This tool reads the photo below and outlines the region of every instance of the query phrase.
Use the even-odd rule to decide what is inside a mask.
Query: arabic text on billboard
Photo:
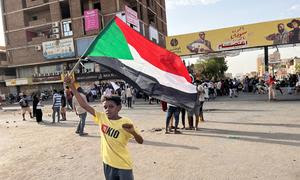
[[[74,57],[75,55],[74,47],[73,38],[66,38],[68,39],[63,39],[52,41],[44,42],[42,43],[43,49],[43,56],[47,59],[56,59],[61,58]]]
[[[92,9],[94,10],[90,10],[84,11],[85,27],[85,31],[90,31],[99,29],[100,25],[99,20],[99,16],[98,9]]]
[[[246,48],[259,47],[271,45],[292,44],[296,43],[300,43],[300,32],[299,28],[300,24],[300,17],[295,19],[288,19],[252,24],[239,26],[196,33],[187,34],[174,36],[170,36],[166,38],[166,48],[170,51],[182,56],[195,54],[215,52],[227,50],[239,49]]]

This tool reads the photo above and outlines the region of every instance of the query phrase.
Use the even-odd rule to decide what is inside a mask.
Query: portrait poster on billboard
[[[73,38],[66,38],[68,39],[63,39],[51,41],[44,42],[42,43],[43,49],[43,55],[47,60],[54,59],[72,57],[76,56],[75,55],[74,45]]]
[[[205,54],[215,52],[219,52],[229,50],[234,50],[238,49],[251,48],[275,45],[291,44],[300,43],[300,33],[299,29],[300,23],[300,18],[291,18],[293,19],[288,19],[273,21],[259,23],[232,27],[207,31],[166,37],[166,48],[170,51],[175,53],[181,56],[197,54]]]

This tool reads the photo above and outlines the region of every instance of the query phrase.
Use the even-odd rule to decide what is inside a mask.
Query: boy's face
[[[115,105],[117,104],[113,101],[104,101],[103,104],[105,112],[108,118],[109,119],[113,119],[117,117],[118,115],[118,113],[121,109],[121,105]]]

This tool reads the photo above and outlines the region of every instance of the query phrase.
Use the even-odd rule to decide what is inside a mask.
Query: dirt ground
[[[134,105],[134,109],[122,108],[121,115],[132,119],[142,132],[141,133],[145,140],[143,145],[137,144],[133,141],[129,143],[129,148],[134,160],[134,175],[136,180],[242,180],[254,179],[267,180],[300,180],[300,101],[286,101],[268,102],[264,100],[247,100],[247,97],[240,97],[236,99],[223,98],[219,100],[205,103],[205,115],[206,122],[200,124],[201,130],[196,132],[194,131],[182,130],[183,134],[179,135],[171,134],[165,135],[163,131],[153,131],[153,128],[162,128],[165,123],[165,114],[157,104],[150,105],[141,101]],[[92,122],[92,116],[88,116],[85,130],[90,134],[85,137],[79,137],[75,132],[78,121],[78,117],[72,112],[67,113],[67,121],[51,125],[51,110],[49,105],[43,108],[45,124],[38,124],[27,115],[27,121],[22,121],[21,111],[0,111],[0,180],[52,179],[67,180],[71,179],[85,180],[104,179],[100,149],[99,127]],[[99,103],[94,103],[95,108],[101,110]]]

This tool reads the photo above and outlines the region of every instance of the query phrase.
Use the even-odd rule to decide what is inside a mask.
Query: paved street
[[[269,180],[280,179],[295,180],[300,179],[300,113],[299,109],[300,105],[299,96],[291,95],[279,96],[277,101],[268,103],[266,95],[253,95],[248,94],[237,98],[222,97],[205,103],[205,115],[206,122],[200,124],[201,130],[196,132],[184,130],[182,135],[166,134],[162,131],[153,131],[153,128],[162,128],[165,123],[165,114],[159,105],[150,105],[142,101],[137,102],[132,109],[123,108],[121,115],[129,117],[134,120],[145,140],[144,145],[139,145],[133,142],[129,142],[129,148],[134,160],[134,174],[136,180],[170,180],[226,179],[254,179]],[[78,120],[74,112],[68,112],[68,121],[57,124],[50,124],[51,118],[51,110],[48,104],[44,109],[44,124],[39,125],[32,119],[23,122],[19,111],[6,111],[0,113],[0,179],[104,179],[103,175],[102,162],[99,156],[100,146],[99,128],[92,121],[92,117],[88,116],[86,131],[90,134],[86,137],[79,137],[74,133]],[[99,103],[93,103],[94,107],[100,110]]]

